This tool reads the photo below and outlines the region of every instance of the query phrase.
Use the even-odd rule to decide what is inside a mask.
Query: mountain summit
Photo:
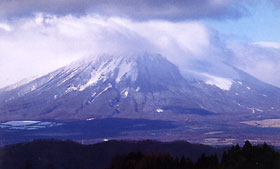
[[[173,120],[178,121],[190,116],[200,117],[198,116],[233,115],[246,115],[250,114],[261,115],[275,114],[280,112],[280,89],[264,83],[247,74],[236,68],[233,68],[239,78],[220,77],[206,72],[199,73],[202,78],[192,79],[182,75],[178,67],[159,54],[144,53],[140,54],[115,56],[107,55],[85,58],[48,74],[27,82],[5,88],[0,91],[0,118],[6,120],[29,119],[79,119],[94,118],[117,117],[158,119]]]

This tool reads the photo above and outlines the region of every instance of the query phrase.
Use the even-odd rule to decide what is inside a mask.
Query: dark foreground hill
[[[144,141],[111,141],[90,145],[83,145],[70,141],[46,140],[37,140],[32,142],[10,145],[0,149],[0,169],[96,169],[100,168],[119,169],[191,169],[280,169],[280,153],[276,152],[273,148],[265,144],[261,146],[252,146],[247,140],[242,148],[237,145],[230,148],[215,148],[203,145],[193,144],[183,141],[179,141],[166,143],[148,140]]]
[[[23,143],[7,146],[1,149],[0,165],[0,169],[27,169],[26,166],[30,169],[51,169],[52,166],[55,169],[92,169],[109,167],[112,159],[117,155],[124,155],[133,152],[141,152],[145,154],[155,153],[171,154],[172,156],[181,158],[183,156],[192,160],[197,160],[204,152],[206,155],[215,154],[222,155],[222,149],[219,149],[208,146],[196,144],[191,144],[187,142],[181,141],[165,143],[156,141],[111,141],[90,145],[83,145],[70,141],[46,140],[37,140],[29,143]]]
[[[213,155],[207,156],[204,154],[196,161],[194,162],[188,158],[187,159],[183,157],[181,159],[177,158],[174,158],[168,154],[163,154],[155,153],[144,155],[141,153],[130,153],[127,155],[121,156],[117,156],[113,159],[111,164],[110,169],[280,169],[280,154],[266,144],[259,146],[252,146],[250,142],[246,141],[244,146],[242,148],[238,145],[234,146],[230,149],[224,152],[221,160],[219,162],[217,155]]]

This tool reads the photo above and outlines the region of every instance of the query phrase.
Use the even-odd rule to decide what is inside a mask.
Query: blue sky
[[[280,42],[280,9],[276,7],[271,1],[265,0],[259,0],[257,4],[251,5],[246,5],[250,13],[249,14],[237,19],[227,19],[223,20],[211,19],[205,19],[204,22],[211,27],[215,29],[219,32],[226,35],[231,36],[237,36],[238,39],[242,41],[244,40],[250,42],[266,41],[273,42]]]

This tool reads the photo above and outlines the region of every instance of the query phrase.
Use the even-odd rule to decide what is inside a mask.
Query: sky
[[[245,16],[236,20],[225,20],[221,22],[220,20],[205,20],[205,24],[206,23],[221,33],[229,35],[232,34],[242,37],[250,41],[256,42],[260,41],[275,42],[280,42],[279,29],[280,31],[280,21],[277,20],[277,18],[280,18],[280,11],[279,7],[275,6],[271,1],[265,0],[260,0],[255,5],[247,6],[248,11],[250,12],[248,16]]]
[[[120,54],[128,52],[139,52],[144,51],[160,53],[166,57],[183,71],[195,67],[205,67],[203,65],[211,65],[201,71],[210,71],[224,77],[220,70],[226,70],[222,63],[233,65],[267,83],[280,87],[280,0],[274,0],[101,0],[1,0],[0,5],[0,88],[24,79],[47,73],[70,63],[80,58],[93,55],[110,54]],[[227,70],[227,76],[234,76],[231,70]]]

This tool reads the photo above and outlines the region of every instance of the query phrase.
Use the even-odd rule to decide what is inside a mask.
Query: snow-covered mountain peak
[[[178,67],[159,54],[142,53],[140,54],[116,55],[101,55],[97,57],[87,57],[62,68],[23,84],[5,92],[0,92],[0,112],[9,112],[13,113],[14,111],[22,117],[28,112],[32,114],[41,113],[37,116],[48,118],[52,117],[61,118],[65,118],[70,113],[74,118],[79,118],[96,113],[103,117],[111,115],[120,114],[138,113],[133,115],[142,116],[138,112],[147,113],[192,113],[202,109],[213,112],[221,113],[236,112],[252,112],[252,108],[264,111],[270,111],[273,106],[273,111],[280,110],[279,104],[280,100],[280,90],[257,80],[244,72],[234,68],[232,70],[239,76],[229,76],[230,73],[216,73],[204,71],[187,70],[188,74],[182,74]],[[78,114],[81,112],[85,114]]]
[[[29,89],[24,90],[27,92],[35,90],[41,85],[53,80],[55,78],[57,82],[56,82],[55,86],[68,86],[66,90],[67,92],[74,91],[82,91],[90,87],[96,85],[99,81],[104,82],[108,80],[117,84],[124,80],[129,80],[130,82],[134,82],[137,80],[139,72],[146,67],[153,67],[156,65],[162,64],[163,67],[168,61],[160,55],[158,54],[140,53],[142,54],[116,55],[104,55],[87,57],[55,71],[49,74],[44,76],[38,81],[32,85],[29,85]],[[148,70],[152,72],[152,69]]]

